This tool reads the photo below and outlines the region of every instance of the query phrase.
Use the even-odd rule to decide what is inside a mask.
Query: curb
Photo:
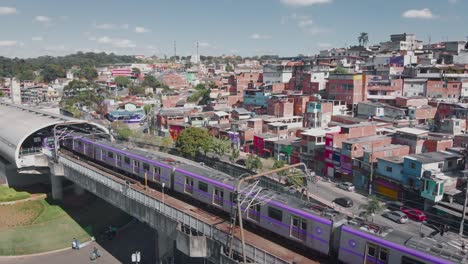
[[[51,251],[39,253],[24,255],[16,255],[4,256],[0,256],[0,259],[13,259],[27,257],[31,257],[40,256],[57,253],[63,252],[69,250],[73,250],[70,245],[70,247],[68,247]],[[94,242],[94,238],[91,238],[91,240],[81,243],[80,244],[80,249],[85,247],[89,245]]]

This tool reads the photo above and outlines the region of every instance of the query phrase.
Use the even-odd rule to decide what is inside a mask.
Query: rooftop
[[[377,141],[385,139],[386,139],[390,138],[384,135],[375,135],[373,136],[362,137],[349,139],[345,141],[342,142],[344,143],[353,144],[367,142]]]
[[[301,135],[308,136],[316,136],[314,137],[320,136],[324,136],[328,133],[333,133],[342,131],[341,130],[341,128],[337,126],[336,127],[324,128],[315,128],[302,132]]]
[[[405,127],[403,128],[396,129],[397,133],[398,132],[409,134],[416,135],[421,135],[428,134],[429,132],[429,131],[413,128]]]
[[[406,158],[419,161],[424,164],[431,163],[433,163],[455,158],[461,158],[465,157],[463,155],[452,152],[444,151],[440,151],[438,152],[434,152],[418,154],[414,154],[412,155],[406,156]]]
[[[403,164],[404,158],[404,156],[393,156],[389,157],[385,157],[377,158],[377,160],[382,160],[387,161],[393,163]]]

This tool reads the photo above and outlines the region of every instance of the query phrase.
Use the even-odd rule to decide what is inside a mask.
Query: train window
[[[133,166],[133,171],[134,173],[138,173],[139,171],[140,164],[139,161],[135,160],[134,159]]]
[[[148,172],[150,169],[149,164],[145,163],[143,163],[143,168],[144,172]]]
[[[185,178],[184,191],[186,193],[193,194],[193,189],[194,183],[192,178],[187,177]]]
[[[109,151],[108,154],[108,158],[113,159],[114,157],[114,153]]]
[[[401,260],[401,264],[424,264],[424,262],[405,256],[402,256]]]
[[[208,192],[208,185],[204,182],[199,181],[198,184],[198,189],[204,192]]]
[[[256,204],[256,205],[251,206],[249,210],[248,209],[248,214],[247,216],[248,218],[257,222],[261,221],[260,220],[260,204]]]
[[[235,193],[230,193],[230,202],[234,204],[236,204],[237,201],[236,200]]]
[[[367,246],[367,256],[374,257],[375,257],[376,253],[376,246],[373,244],[368,243]]]
[[[155,166],[153,170],[153,181],[160,182],[160,179],[161,169],[162,168],[158,167]]]
[[[273,207],[268,207],[268,216],[273,219],[280,221],[282,221],[282,211]]]
[[[379,256],[379,260],[383,263],[387,263],[388,255],[388,249],[384,248],[380,248]]]
[[[82,142],[78,140],[77,142],[79,147],[83,146],[82,145]]]
[[[130,164],[130,158],[126,157],[124,157],[124,161],[126,164]]]
[[[291,222],[290,235],[291,237],[305,241],[306,239],[307,222],[306,220],[299,217],[293,216],[291,216]]]
[[[220,206],[223,206],[224,198],[224,194],[223,190],[219,189],[220,188],[216,188],[214,189],[213,198],[213,204]]]

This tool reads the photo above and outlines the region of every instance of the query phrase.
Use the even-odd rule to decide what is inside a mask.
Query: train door
[[[174,187],[175,175],[175,168],[173,168],[170,174],[170,187],[169,187],[172,191]]]
[[[388,263],[388,256],[389,252],[387,248],[371,243],[367,243],[366,246],[365,256],[364,261],[365,264],[373,264],[377,263],[386,264]]]
[[[296,239],[298,239],[302,241],[305,241],[306,239],[307,227],[307,220],[296,216],[291,216],[290,231],[290,236]]]

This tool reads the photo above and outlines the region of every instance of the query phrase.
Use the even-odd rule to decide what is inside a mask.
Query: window
[[[185,178],[184,191],[186,193],[193,194],[193,189],[194,183],[192,178],[187,177]]]
[[[156,166],[153,169],[153,181],[160,182],[160,180],[161,168]]]
[[[424,262],[405,256],[402,256],[401,259],[401,264],[424,264]]]
[[[139,161],[135,160],[133,162],[133,172],[135,173],[139,173],[140,163]]]
[[[424,181],[424,190],[428,190],[429,186],[429,181],[425,180],[427,181]]]
[[[219,189],[220,188],[216,188],[214,189],[213,198],[213,204],[220,206],[223,206],[224,198],[224,194],[223,190]]]
[[[114,153],[109,151],[107,154],[109,154],[107,156],[109,157],[107,158],[113,159],[114,157]]]
[[[453,161],[448,161],[448,167],[452,167],[453,165]]]
[[[143,169],[145,173],[149,172],[150,169],[149,164],[145,163],[143,163]]]
[[[273,207],[269,207],[268,210],[268,217],[269,217],[276,220],[281,221],[282,221],[282,211]]]
[[[116,155],[116,158],[117,166],[120,167],[122,166],[122,156],[118,155]]]
[[[379,260],[383,262],[383,263],[387,263],[388,255],[388,249],[384,248],[380,248],[379,256]]]
[[[208,185],[204,182],[199,181],[198,184],[198,189],[204,192],[208,192]]]
[[[439,169],[443,168],[443,163],[438,163],[438,167]]]
[[[368,243],[367,245],[367,249],[366,252],[367,256],[374,257],[375,257],[376,253],[376,246],[373,244]]]
[[[260,204],[256,204],[256,205],[251,206],[249,210],[248,211],[248,216],[247,214],[248,219],[255,220],[253,221],[259,222],[260,220]]]
[[[386,166],[386,171],[388,172],[392,172],[392,167],[388,166]]]
[[[290,236],[297,239],[304,241],[306,240],[307,221],[304,219],[294,216],[292,216],[291,219]]]
[[[412,162],[410,164],[410,168],[415,169],[416,167],[416,163]]]
[[[124,160],[125,164],[131,165],[130,164],[130,158],[126,157],[124,157]]]

